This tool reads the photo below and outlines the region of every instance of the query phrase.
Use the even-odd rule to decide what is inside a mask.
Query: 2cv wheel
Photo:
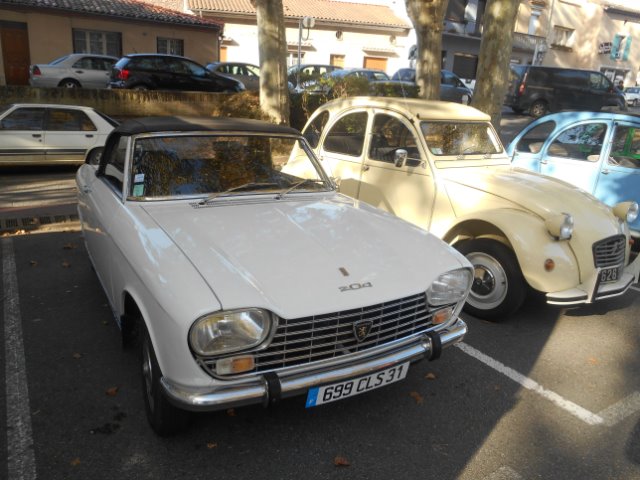
[[[476,317],[496,322],[502,321],[515,312],[525,300],[527,287],[519,267],[517,259],[513,251],[498,241],[487,239],[474,239],[461,242],[455,246],[470,262],[474,268],[474,278],[470,294],[463,310]]]
[[[141,355],[141,366],[143,395],[148,421],[155,432],[161,436],[169,436],[180,432],[188,426],[190,418],[190,413],[171,404],[164,393],[160,381],[162,375],[150,337],[143,320],[139,320],[142,324],[142,334],[140,343]]]

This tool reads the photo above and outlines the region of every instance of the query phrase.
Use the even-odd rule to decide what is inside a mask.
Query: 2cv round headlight
[[[548,231],[553,237],[559,240],[563,240],[570,239],[573,233],[574,227],[574,221],[572,215],[567,213],[563,213],[549,218],[544,222]]]
[[[636,202],[630,201],[622,202],[617,204],[613,207],[613,211],[616,216],[622,220],[628,223],[633,223],[637,219],[640,212],[639,206]]]

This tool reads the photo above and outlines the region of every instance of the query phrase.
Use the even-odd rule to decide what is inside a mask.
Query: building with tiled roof
[[[27,84],[29,64],[46,63],[69,53],[100,53],[118,57],[127,53],[175,53],[188,56],[204,64],[218,57],[220,36],[224,25],[212,16],[204,18],[164,6],[137,0],[0,0],[0,50],[3,60],[0,64],[0,84]]]
[[[301,19],[311,16],[314,20],[313,28],[303,28],[300,46],[301,63],[332,64],[347,67],[362,67],[379,68],[391,74],[401,67],[408,66],[407,52],[412,43],[408,38],[413,26],[406,20],[400,17],[389,6],[373,3],[360,3],[332,0],[283,0],[283,6],[288,47],[288,65],[297,63]],[[249,0],[186,0],[186,7],[198,16],[218,19],[226,23],[220,56],[223,60],[259,63],[256,18],[256,11]]]

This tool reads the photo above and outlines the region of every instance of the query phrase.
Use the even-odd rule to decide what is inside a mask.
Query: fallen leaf
[[[344,457],[340,456],[336,456],[334,459],[334,465],[338,467],[343,467],[350,466],[350,464],[348,460]]]
[[[34,260],[31,260],[30,262],[30,266],[33,267],[37,266],[38,264],[38,262]]]
[[[76,466],[80,464],[81,462],[79,458],[75,458],[70,462],[71,466]]]
[[[207,448],[209,449],[213,449],[217,448],[218,444],[214,442],[208,442],[207,444]]]
[[[62,262],[62,267],[65,268],[70,268],[71,264],[69,262],[65,261]]]
[[[600,362],[597,358],[593,357],[591,357],[588,359],[588,363],[591,365],[598,365]]]
[[[424,378],[428,380],[435,380],[437,378],[435,374],[431,372],[430,372],[426,374]]]
[[[410,396],[417,402],[415,403],[419,405],[423,404],[424,400],[423,396],[421,395],[417,392],[414,391],[410,393]]]
[[[74,353],[73,356],[74,359],[79,359],[83,357],[84,356],[80,353]]]
[[[228,409],[226,412],[228,416],[233,417],[235,417],[237,415],[235,409],[231,408],[233,409]]]
[[[78,246],[72,243],[68,243],[63,246],[63,249],[68,250],[74,249]]]
[[[113,397],[117,395],[119,388],[120,387],[114,386],[116,387],[111,387],[106,390],[106,395]]]

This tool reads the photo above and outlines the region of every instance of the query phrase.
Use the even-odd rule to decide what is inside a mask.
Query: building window
[[[168,54],[184,56],[184,41],[181,39],[157,37],[157,53],[164,54]]]
[[[88,53],[110,55],[117,57],[122,56],[122,44],[121,33],[117,32],[110,32],[74,29],[72,30],[73,42],[73,49],[74,53]]]
[[[226,62],[227,60],[228,50],[226,46],[222,46],[224,47],[220,47],[219,61],[222,62]]]
[[[344,68],[345,62],[345,55],[331,54],[330,57],[330,64],[336,66],[340,68]]]
[[[552,46],[567,49],[571,49],[573,46],[575,33],[574,29],[567,28],[558,26],[553,26],[553,35]]]

